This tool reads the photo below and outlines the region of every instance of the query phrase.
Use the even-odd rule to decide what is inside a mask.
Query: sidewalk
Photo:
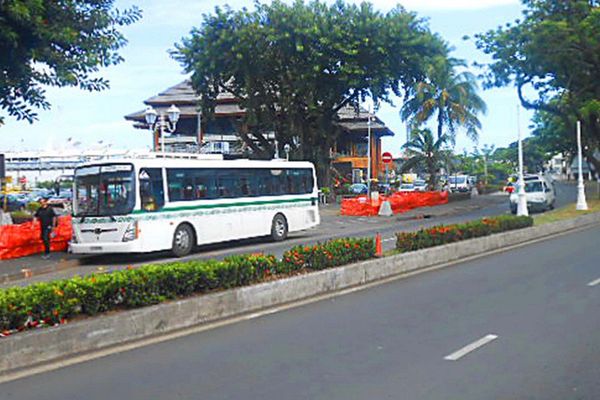
[[[43,259],[41,254],[28,256],[14,259],[0,260],[0,283],[5,283],[16,280],[27,278],[33,276],[55,272],[75,267],[79,265],[79,257],[63,252],[55,252],[51,254],[49,259]]]

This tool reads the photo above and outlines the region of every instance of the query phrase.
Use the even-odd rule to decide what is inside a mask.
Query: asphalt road
[[[469,400],[494,399],[594,400],[600,395],[600,251],[598,244],[599,226],[444,269],[422,274],[331,299],[126,352],[0,385],[0,399],[88,399],[287,399],[445,399]]]
[[[292,233],[286,241],[274,243],[264,238],[256,238],[200,247],[195,253],[183,258],[175,258],[168,252],[133,255],[120,254],[82,257],[68,256],[78,260],[79,266],[56,272],[48,273],[24,280],[2,284],[0,287],[29,284],[33,282],[65,278],[78,274],[88,274],[101,271],[103,272],[151,263],[157,263],[198,259],[221,259],[230,255],[258,252],[273,254],[279,257],[292,246],[300,244],[311,244],[333,238],[353,236],[358,237],[374,236],[378,233],[382,234],[384,252],[395,247],[395,232],[414,230],[429,226],[462,222],[483,217],[509,213],[508,196],[501,194],[480,196],[474,199],[456,202],[434,207],[428,207],[412,210],[407,213],[388,217],[350,217],[337,215],[337,208],[326,207],[321,210],[321,224],[315,229],[303,232]],[[54,259],[47,261],[41,260],[38,256],[28,257],[25,261],[17,263],[13,262],[12,269],[18,272],[25,266],[33,270],[44,268],[48,264],[59,264],[64,255],[53,255]],[[556,208],[576,201],[576,185],[558,182]],[[427,218],[415,218],[423,215]]]

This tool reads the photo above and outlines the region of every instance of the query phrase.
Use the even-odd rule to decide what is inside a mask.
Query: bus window
[[[162,172],[161,168],[142,168],[139,173],[140,189],[141,206],[143,210],[151,212],[161,210],[165,203],[164,194]]]
[[[214,199],[219,197],[217,193],[218,189],[216,179],[216,171],[213,169],[189,168],[177,168],[175,169],[167,169],[167,176],[169,195],[170,201],[191,201],[203,199]]]

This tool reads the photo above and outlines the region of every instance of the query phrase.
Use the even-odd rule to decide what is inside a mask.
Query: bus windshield
[[[135,183],[133,166],[129,164],[106,165],[83,167],[76,169],[75,174],[74,213],[75,217],[121,215],[131,213],[135,205]]]

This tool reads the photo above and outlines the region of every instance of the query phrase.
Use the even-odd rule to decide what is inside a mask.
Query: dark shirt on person
[[[55,219],[56,215],[54,211],[51,207],[41,207],[36,211],[35,216],[35,217],[39,219],[42,227],[42,229],[47,229],[52,227],[54,222],[54,217]]]

